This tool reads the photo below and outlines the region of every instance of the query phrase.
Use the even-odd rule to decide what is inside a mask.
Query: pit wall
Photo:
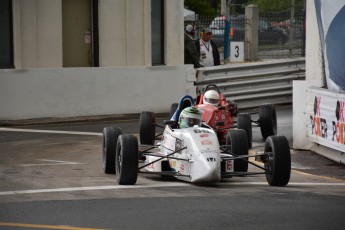
[[[196,90],[194,84],[196,72],[191,65],[183,65],[179,66],[143,67],[111,67],[89,68],[51,68],[31,69],[9,70],[0,70],[0,120],[4,121],[9,120],[32,119],[50,117],[55,118],[85,116],[122,114],[133,113],[139,113],[143,111],[164,112],[169,112],[171,103],[177,102],[181,96],[188,94],[195,97]]]
[[[339,108],[337,111],[337,104],[341,104],[345,102],[345,97],[342,93],[330,90],[326,90],[322,88],[323,84],[322,52],[316,15],[314,0],[307,0],[307,6],[306,29],[306,81],[293,81],[293,149],[300,149],[311,150],[332,160],[340,163],[345,164],[345,160],[344,129],[344,125],[341,121],[344,115],[344,110]]]

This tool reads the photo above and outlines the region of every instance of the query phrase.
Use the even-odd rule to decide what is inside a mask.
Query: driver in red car
[[[205,104],[212,105],[217,107],[219,104],[219,100],[220,96],[217,91],[213,90],[208,90],[204,95],[203,100],[203,104]]]
[[[211,105],[217,107],[223,105],[227,101],[223,98],[222,100],[219,94],[216,90],[209,90],[205,92],[203,99],[203,105]],[[231,116],[237,116],[238,112],[237,105],[236,103],[230,100],[226,103],[229,103]],[[204,107],[201,105],[197,106],[200,107]]]
[[[234,122],[234,116],[236,116],[237,106],[233,103],[229,103],[224,96],[215,90],[211,89],[213,90],[208,90],[204,93],[201,104],[197,104],[197,107],[202,110],[202,120],[212,127],[213,129],[218,130],[219,134],[220,141],[223,145],[225,142],[227,130],[233,126]]]

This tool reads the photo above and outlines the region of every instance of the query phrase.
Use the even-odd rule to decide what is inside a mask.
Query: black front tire
[[[248,155],[248,144],[247,135],[245,131],[246,130],[238,129],[230,129],[227,134],[226,142],[227,143],[225,144],[230,146],[230,152],[235,156]],[[239,159],[235,159],[234,162],[234,172],[247,172],[248,170],[248,158],[241,158]]]
[[[260,106],[259,117],[259,121],[261,133],[263,138],[265,139],[270,136],[278,134],[277,133],[277,120],[276,111],[273,105],[271,104],[265,104]]]
[[[155,140],[155,114],[152,112],[142,112],[140,118],[140,132],[139,130],[140,136],[140,140],[141,144],[148,145],[153,145]]]
[[[116,172],[115,165],[116,143],[118,138],[120,134],[121,136],[121,129],[119,128],[109,127],[105,127],[103,130],[103,148],[102,161],[103,171],[107,174],[113,174]]]
[[[269,185],[274,186],[283,186],[287,185],[290,179],[291,169],[291,157],[289,144],[287,138],[284,136],[271,136],[266,139],[264,153],[268,155],[264,158],[264,162],[266,174],[266,179]]]
[[[132,185],[136,183],[138,174],[138,142],[136,137],[132,135],[121,135],[120,136],[117,142],[116,151],[116,173],[118,184],[123,185]]]
[[[246,131],[248,142],[248,147],[251,148],[252,148],[252,132],[251,115],[248,113],[240,113],[238,114],[237,123],[237,127],[238,129],[242,129]]]

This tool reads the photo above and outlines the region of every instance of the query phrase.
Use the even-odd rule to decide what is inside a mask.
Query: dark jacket
[[[210,43],[212,47],[212,51],[214,60],[214,66],[216,66],[220,65],[220,55],[217,47],[215,43],[211,40],[210,39]],[[195,41],[196,47],[197,47],[197,51],[200,58],[200,41],[199,39]]]
[[[195,45],[195,40],[191,38],[186,34],[184,34],[184,63],[187,64],[193,64],[195,69],[201,67],[199,60],[200,55],[199,55],[197,51],[197,47]]]

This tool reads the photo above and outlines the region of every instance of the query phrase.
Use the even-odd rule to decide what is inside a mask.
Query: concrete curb
[[[327,158],[340,164],[345,165],[345,152],[341,152],[324,146],[316,144],[315,144],[309,149],[312,151]]]

